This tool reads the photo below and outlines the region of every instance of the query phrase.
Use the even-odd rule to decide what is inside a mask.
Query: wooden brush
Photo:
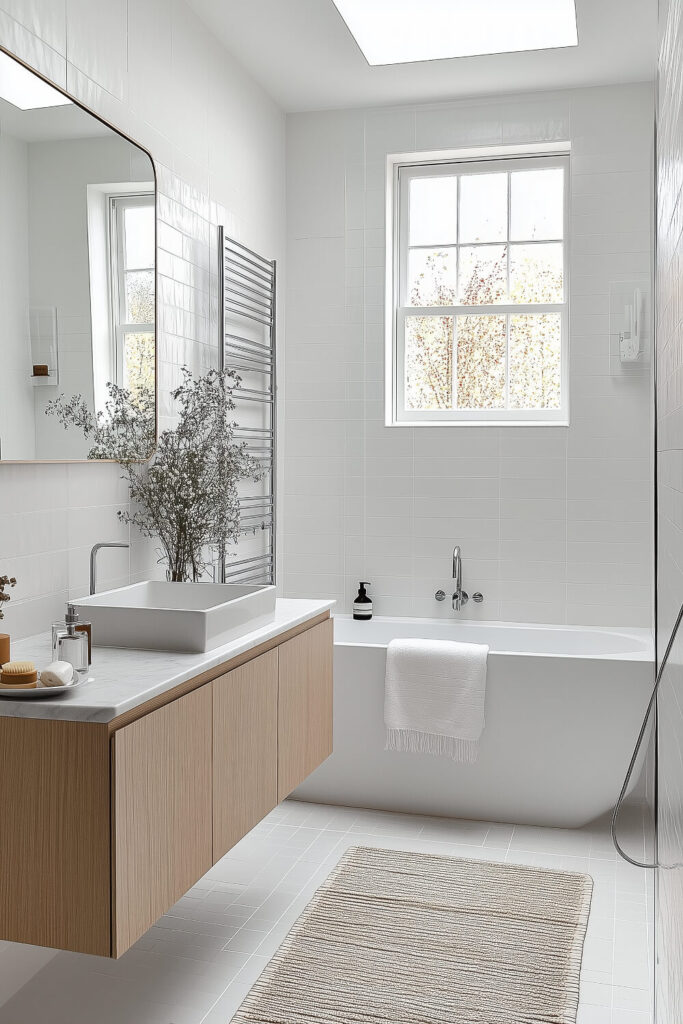
[[[37,684],[37,671],[35,665],[29,661],[6,662],[2,667],[0,678],[0,687],[23,689],[34,688]]]

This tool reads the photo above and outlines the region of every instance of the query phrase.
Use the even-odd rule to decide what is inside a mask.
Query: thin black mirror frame
[[[155,206],[154,229],[154,367],[154,444],[148,456],[135,461],[142,465],[150,461],[156,452],[159,435],[159,380],[158,357],[158,178],[154,160],[149,150],[127,134],[73,96],[65,89],[55,83],[0,43],[0,52],[16,62],[32,74],[63,95],[76,106],[145,154],[149,159],[153,175]],[[13,460],[0,458],[0,465],[22,465],[95,464],[119,464],[113,459],[21,459]]]

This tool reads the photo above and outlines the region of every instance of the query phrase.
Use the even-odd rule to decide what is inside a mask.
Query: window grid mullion
[[[453,346],[452,363],[452,405],[455,410],[458,406],[458,375],[457,371],[458,359],[458,317],[454,314],[452,318],[452,342]],[[456,174],[456,202],[457,206],[456,215],[456,299],[460,298],[460,229],[461,223],[460,198],[461,174]]]
[[[437,242],[426,244],[414,244],[407,246],[410,251],[414,250],[451,249],[455,248],[460,244],[469,247],[483,248],[490,247],[498,247],[502,244],[504,244],[504,240],[490,242],[468,242],[464,243],[450,242],[441,243]],[[533,245],[563,244],[563,238],[526,239],[522,238],[513,240],[511,244],[528,246]]]
[[[511,208],[511,174],[508,170],[506,177],[507,181],[507,223],[506,231],[507,235],[506,250],[506,259],[507,289],[506,294],[509,304],[510,300],[510,264]],[[505,401],[504,405],[505,409],[509,409],[509,385],[510,363],[510,350],[509,346],[510,332],[510,314],[507,312],[505,320],[506,341],[505,352]]]
[[[493,305],[471,305],[441,306],[402,306],[398,309],[407,316],[477,315],[475,314],[487,315],[522,314],[563,313],[567,307],[567,303],[502,303]]]
[[[126,313],[126,269],[125,264],[126,242],[126,230],[124,212],[124,205],[120,201],[114,200],[116,208],[117,228],[117,265],[119,308],[119,325],[125,321]]]
[[[458,327],[458,318],[454,316],[451,318],[452,326],[452,344],[453,348],[452,353],[452,398],[451,405],[454,410],[458,408],[458,374],[457,370],[458,364],[458,343],[457,339]]]

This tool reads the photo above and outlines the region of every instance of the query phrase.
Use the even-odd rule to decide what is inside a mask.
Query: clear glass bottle
[[[89,668],[89,631],[84,627],[88,625],[80,622],[78,613],[73,605],[68,604],[64,622],[53,623],[52,630],[52,650],[53,660],[69,662],[77,673],[86,673]]]

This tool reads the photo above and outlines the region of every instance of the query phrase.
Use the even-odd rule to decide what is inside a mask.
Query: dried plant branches
[[[155,418],[153,392],[143,399],[113,384],[108,385],[110,397],[105,412],[93,415],[80,395],[67,402],[61,396],[47,408],[65,427],[76,426],[93,442],[89,457],[119,461],[128,482],[133,510],[119,511],[119,519],[138,528],[142,535],[159,538],[170,581],[198,580],[208,565],[207,548],[224,549],[228,542],[237,540],[240,526],[238,482],[245,479],[260,480],[264,474],[261,463],[249,454],[247,443],[235,440],[236,423],[230,418],[235,406],[233,391],[242,381],[233,370],[212,370],[195,380],[187,367],[182,368],[182,382],[171,394],[178,406],[177,426],[161,432],[152,460],[144,466],[140,462],[153,448]]]
[[[15,577],[9,577],[6,575],[0,576],[0,620],[4,619],[4,611],[3,607],[4,603],[9,602],[11,598],[10,594],[6,593],[6,588],[12,588],[16,585],[17,581]]]

